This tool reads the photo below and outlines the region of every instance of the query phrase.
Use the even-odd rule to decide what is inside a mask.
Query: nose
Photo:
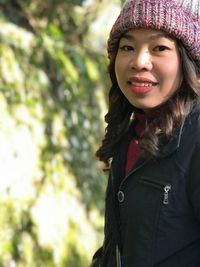
[[[135,52],[130,59],[130,68],[138,70],[151,70],[153,65],[152,66],[152,61],[151,56],[148,51],[143,51],[143,50],[141,51],[135,51]]]

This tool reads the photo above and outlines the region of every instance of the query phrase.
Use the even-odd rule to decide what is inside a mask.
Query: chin
[[[155,108],[160,106],[161,105],[163,104],[161,103],[153,103],[155,104],[151,103],[147,104],[146,105],[141,103],[132,103],[134,102],[130,103],[135,107],[139,109],[141,109],[145,111],[147,111]]]

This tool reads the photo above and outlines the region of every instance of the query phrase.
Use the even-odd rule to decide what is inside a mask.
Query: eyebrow
[[[149,40],[154,40],[158,38],[166,38],[172,41],[173,40],[174,42],[175,38],[172,36],[171,36],[168,34],[164,32],[158,32],[160,33],[155,33],[149,36],[148,39]],[[135,36],[127,33],[126,33],[121,37],[121,39],[123,38],[129,40],[133,40],[137,38],[133,37]]]

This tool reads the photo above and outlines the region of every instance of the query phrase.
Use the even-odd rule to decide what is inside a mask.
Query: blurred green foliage
[[[49,0],[45,1],[0,0],[0,151],[0,195],[0,267],[39,267],[43,266],[50,267],[87,267],[94,249],[101,243],[104,205],[104,194],[106,179],[99,164],[95,158],[95,152],[100,142],[104,127],[102,119],[105,111],[106,101],[104,88],[108,88],[109,82],[105,76],[107,61],[106,57],[94,49],[89,44],[88,34],[90,26],[102,8],[104,1],[96,1],[85,9],[82,1]]]

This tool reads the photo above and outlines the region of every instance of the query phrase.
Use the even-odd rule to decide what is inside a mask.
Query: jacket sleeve
[[[112,227],[113,221],[113,217],[112,200],[111,177],[109,176],[108,184],[106,192],[105,211],[105,216],[104,235],[104,239],[103,246],[98,249],[94,255],[90,267],[105,267],[116,266],[114,261],[115,259],[115,247],[114,242],[115,244],[113,233],[113,225]]]

